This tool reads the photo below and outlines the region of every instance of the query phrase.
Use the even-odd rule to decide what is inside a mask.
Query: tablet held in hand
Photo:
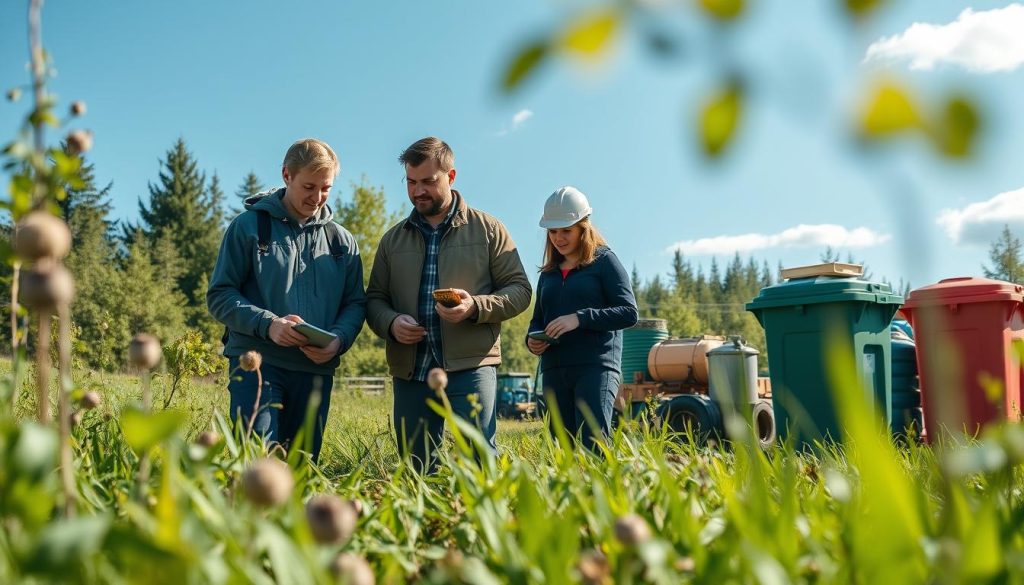
[[[295,330],[308,338],[311,344],[321,348],[327,347],[331,343],[339,336],[335,334],[307,323],[298,323],[293,326]]]
[[[528,337],[534,339],[545,342],[551,345],[556,345],[560,342],[557,338],[549,336],[543,330],[539,331],[528,332]]]

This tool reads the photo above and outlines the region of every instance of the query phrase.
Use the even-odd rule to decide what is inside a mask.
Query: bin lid
[[[752,346],[746,345],[742,339],[734,337],[724,344],[707,352],[708,357],[723,355],[759,355],[760,352]]]
[[[907,298],[906,307],[911,309],[923,306],[1001,301],[1024,302],[1024,286],[994,279],[971,277],[955,277],[941,280],[940,282],[911,291]]]
[[[883,283],[877,283],[854,278],[848,278],[823,276],[809,278],[793,279],[761,289],[759,295],[746,305],[746,309],[752,311],[768,308],[835,302],[864,301],[879,304],[903,304],[903,297],[893,292],[890,285]]]

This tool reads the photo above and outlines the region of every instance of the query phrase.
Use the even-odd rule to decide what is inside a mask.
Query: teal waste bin
[[[827,370],[828,349],[827,340],[830,334],[839,334],[848,340],[865,398],[884,419],[887,427],[891,420],[891,356],[890,323],[904,299],[894,293],[889,285],[852,278],[824,276],[788,280],[765,289],[745,307],[755,315],[765,331],[776,427],[779,438],[795,435],[799,446],[818,440],[839,442],[843,435]]]

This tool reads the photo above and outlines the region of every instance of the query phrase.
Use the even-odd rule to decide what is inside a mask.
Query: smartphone
[[[452,308],[458,306],[462,301],[461,297],[453,288],[449,288],[445,289],[435,289],[432,294],[435,301],[445,307]]]
[[[298,323],[293,326],[296,331],[307,337],[312,345],[323,348],[329,345],[339,336],[335,334],[307,323]]]
[[[541,330],[542,331],[536,331],[528,332],[528,337],[534,339],[542,341],[552,345],[557,345],[560,341],[556,338],[550,336]]]

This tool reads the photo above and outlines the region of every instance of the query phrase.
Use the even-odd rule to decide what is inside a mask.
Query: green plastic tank
[[[634,327],[623,330],[622,359],[622,383],[633,383],[638,375],[644,380],[650,380],[648,369],[648,356],[651,349],[654,345],[668,338],[667,320],[662,319],[640,319]]]

